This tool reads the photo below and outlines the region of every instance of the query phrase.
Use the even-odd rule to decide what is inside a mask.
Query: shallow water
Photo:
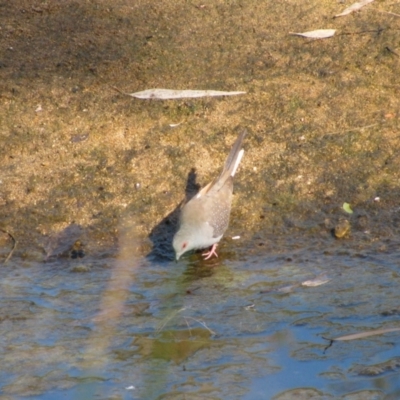
[[[300,245],[295,249],[281,248],[261,250],[252,255],[241,249],[240,242],[226,242],[221,247],[220,258],[204,262],[196,255],[185,257],[179,262],[155,262],[145,258],[130,256],[128,251],[122,251],[114,257],[71,259],[58,259],[47,263],[14,259],[1,268],[1,390],[5,398],[53,399],[57,398],[176,399],[288,399],[295,398],[400,399],[400,383],[399,332],[394,332],[351,341],[335,342],[328,348],[330,338],[376,329],[400,327],[398,256],[394,250],[399,243],[389,242],[384,252],[352,250],[350,243],[332,240],[322,251]],[[302,282],[314,279],[320,286],[303,286]]]

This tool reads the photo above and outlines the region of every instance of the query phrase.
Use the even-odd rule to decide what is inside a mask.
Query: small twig
[[[129,94],[125,92],[121,91],[121,90],[114,86],[110,86],[110,87],[120,93],[121,94],[130,96],[129,95]]]
[[[343,35],[360,35],[370,33],[377,33],[378,35],[382,33],[385,29],[381,28],[377,29],[369,30],[366,30],[358,32],[342,32],[338,34],[338,36]]]
[[[167,323],[179,313],[185,310],[187,308],[185,307],[184,307],[180,309],[176,311],[175,311],[169,316],[165,318],[161,326],[157,329],[157,333],[158,333],[165,327]]]
[[[184,318],[189,318],[199,323],[200,324],[206,329],[213,335],[216,335],[216,332],[215,332],[209,328],[208,327],[205,322],[204,322],[192,317],[186,317]]]
[[[379,12],[384,13],[395,16],[400,17],[400,14],[392,13],[394,12],[389,12],[385,11],[377,10]]]
[[[370,128],[376,126],[380,124],[376,123],[374,124],[373,124],[365,126],[352,128],[342,131],[331,132],[324,134],[326,135],[330,135],[342,133],[345,133],[353,131],[357,131]]]
[[[188,328],[190,337],[192,336],[191,329],[189,324],[186,318],[187,317],[184,317],[186,324]]]
[[[17,241],[11,233],[5,230],[1,229],[0,230],[5,233],[11,238],[13,242],[13,246],[11,250],[3,263],[4,264],[6,264],[10,259],[12,255],[16,248],[18,242]]]
[[[392,54],[393,54],[398,57],[400,57],[399,54],[394,51],[387,46],[386,45],[385,49]]]
[[[332,346],[335,340],[333,339],[328,338],[324,337],[321,337],[324,339],[329,341],[329,343],[324,349],[324,355],[328,348],[330,348]]]

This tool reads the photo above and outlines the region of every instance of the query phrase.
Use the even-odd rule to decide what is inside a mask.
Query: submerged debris
[[[351,230],[351,226],[349,221],[347,219],[341,218],[337,224],[334,229],[334,236],[339,239],[340,238],[344,238],[349,236]]]

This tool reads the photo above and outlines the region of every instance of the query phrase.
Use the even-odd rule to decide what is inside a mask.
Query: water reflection
[[[305,398],[311,395],[321,398],[399,398],[400,389],[398,347],[398,332],[346,342],[336,342],[327,350],[328,338],[375,329],[399,326],[398,288],[400,284],[396,256],[389,252],[380,255],[347,251],[333,247],[324,252],[298,249],[285,254],[282,249],[250,255],[244,249],[235,254],[231,247],[226,254],[222,245],[220,257],[209,263],[194,255],[179,262],[154,263],[140,255],[141,248],[135,245],[135,230],[131,226],[122,237],[118,257],[98,259],[89,255],[82,259],[59,259],[45,263],[35,261],[29,262],[13,258],[1,270],[1,359],[0,379],[3,394],[14,397],[30,396],[35,399],[68,398],[83,399],[101,397],[152,399],[209,398],[276,399]],[[327,275],[330,280],[317,286],[305,286],[300,284]],[[85,272],[74,272],[78,264],[86,265]]]

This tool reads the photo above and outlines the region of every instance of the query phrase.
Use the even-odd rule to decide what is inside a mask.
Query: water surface
[[[58,259],[48,262],[13,259],[1,269],[1,391],[6,398],[52,399],[56,398],[185,399],[254,399],[327,398],[394,399],[400,397],[400,380],[399,333],[394,332],[352,341],[334,342],[330,348],[328,339],[363,331],[400,326],[398,256],[393,250],[396,242],[389,242],[384,252],[352,250],[352,245],[333,240],[322,250],[310,245],[293,249],[279,247],[253,252],[241,249],[239,242],[226,242],[221,248],[219,258],[204,263],[198,255],[185,256],[179,263],[165,261],[159,262],[141,257],[131,257],[121,249],[116,255],[97,259],[91,256],[75,259]],[[321,284],[317,286],[301,285],[309,280]]]

